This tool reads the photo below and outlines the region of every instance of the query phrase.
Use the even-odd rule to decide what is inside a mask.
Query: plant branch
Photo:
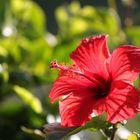
[[[115,123],[113,126],[113,130],[110,140],[114,140],[116,131],[117,129],[117,125]]]

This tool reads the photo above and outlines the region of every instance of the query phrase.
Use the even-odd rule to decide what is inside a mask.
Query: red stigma
[[[55,60],[51,62],[50,65],[50,69],[54,68],[58,68],[59,66],[56,60]]]

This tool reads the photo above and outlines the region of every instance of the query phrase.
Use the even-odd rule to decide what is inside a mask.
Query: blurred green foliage
[[[29,135],[21,131],[21,127],[24,126],[31,128],[39,128],[48,121],[48,115],[53,115],[56,120],[58,113],[58,106],[57,102],[53,105],[49,103],[48,94],[52,83],[57,75],[57,71],[50,71],[49,64],[51,60],[56,59],[60,62],[62,62],[70,64],[71,62],[68,56],[76,47],[81,39],[88,36],[99,34],[109,34],[109,42],[110,50],[112,51],[114,47],[118,46],[121,44],[127,43],[140,46],[140,25],[122,28],[120,19],[116,10],[109,7],[101,7],[85,6],[81,8],[80,3],[75,1],[70,4],[61,6],[56,9],[55,13],[59,31],[57,35],[54,35],[48,32],[46,28],[46,17],[43,10],[37,3],[32,0],[6,0],[0,2],[0,107],[0,139],[5,140],[12,139],[10,140],[22,139],[20,140],[29,139],[41,139],[33,135]]]

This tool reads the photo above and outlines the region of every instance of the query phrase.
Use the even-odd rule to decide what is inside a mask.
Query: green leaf
[[[1,65],[0,63],[0,82],[3,83],[7,83],[9,79],[8,65],[6,63],[2,63]]]
[[[115,46],[121,44],[125,41],[125,35],[120,26],[120,21],[119,17],[116,12],[112,9],[104,8],[97,8],[92,6],[88,6],[80,7],[80,4],[78,3],[72,2],[70,5],[66,6],[67,5],[57,8],[56,13],[56,19],[57,19],[60,31],[60,36],[64,39],[66,40],[71,39],[71,40],[75,39],[75,37],[79,36],[80,38],[83,37],[95,34],[109,34],[111,38],[111,46]]]
[[[1,56],[6,57],[8,54],[7,50],[2,46],[0,46],[0,58]]]
[[[21,98],[23,102],[29,106],[37,113],[42,113],[42,107],[41,103],[37,97],[36,97],[30,92],[26,89],[17,85],[16,84],[13,88],[13,89],[17,95]]]
[[[134,45],[140,46],[140,38],[139,40],[140,34],[140,26],[134,26],[136,27],[132,27],[125,29],[125,31],[129,39],[132,43]]]
[[[7,19],[6,14],[8,13],[7,8],[9,11],[8,7],[9,9],[9,0],[5,0],[7,1],[1,1],[0,4],[0,35],[3,28],[3,26],[5,22],[7,20],[6,17]]]
[[[35,135],[40,137],[44,137],[44,134],[38,129],[31,129],[24,126],[22,126],[21,129],[22,131],[28,134]]]
[[[105,128],[106,126],[106,122],[103,115],[97,117],[95,117],[89,122],[87,123],[83,126],[77,128],[72,131],[62,138],[61,140],[65,140],[70,136],[75,134],[83,130],[87,130],[86,129],[94,131]]]
[[[18,0],[20,1],[11,0],[11,5],[12,11],[14,15],[16,20],[18,21],[16,22],[22,23],[17,26],[18,28],[22,33],[24,35],[31,39],[33,39],[37,37],[41,36],[45,34],[45,17],[44,13],[40,7],[39,6],[39,5],[34,2],[30,0]]]
[[[12,63],[10,63],[11,65],[16,62],[17,63],[19,63],[21,61],[22,55],[21,57],[21,52],[18,42],[17,38],[11,37],[7,38],[0,39],[0,44],[3,48],[2,53],[3,51],[3,55],[5,55],[5,59],[6,57],[8,61]],[[12,46],[12,50],[11,48]],[[1,51],[1,47],[0,49]]]

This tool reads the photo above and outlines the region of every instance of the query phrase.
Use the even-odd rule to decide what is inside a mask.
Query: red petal
[[[97,116],[106,111],[105,100],[106,102],[105,98],[101,98],[103,99],[98,99],[95,103],[93,107],[93,111],[94,115],[96,115]]]
[[[128,119],[134,117],[134,115],[138,112],[139,106],[140,98],[137,91],[136,90],[133,86],[127,83],[121,81],[120,81],[113,82],[112,87],[112,88],[109,94],[106,98],[105,104],[106,108],[107,116],[107,121],[114,123],[123,121]]]
[[[65,99],[60,101],[60,110],[61,120],[61,124],[64,126],[69,126],[67,127],[74,126],[79,126],[83,125],[88,121],[91,119],[92,108],[93,106],[94,101],[93,99],[94,93],[92,92],[88,92],[87,90],[85,91],[80,91],[83,93],[72,93]]]
[[[106,36],[102,35],[103,36],[100,36],[89,38],[86,39],[81,41],[81,43],[77,49],[70,55],[71,58],[78,66],[86,71],[98,74],[105,78],[106,79],[108,78],[108,74],[106,66],[106,59],[110,56],[109,51],[107,47]]]
[[[139,63],[140,57],[140,49],[133,46],[122,46],[118,48],[113,52],[113,53],[110,59],[109,71],[110,71],[112,78],[112,79],[117,80],[122,80],[129,81],[133,82],[135,79],[137,75],[140,71],[140,61]]]
[[[91,82],[91,81],[84,77],[84,75],[80,75],[75,73],[71,71],[62,71],[60,75],[55,82],[53,86],[49,95],[50,99],[51,97],[51,102],[52,102],[58,98],[62,96],[67,95],[74,91],[81,92],[82,90],[87,89],[91,87],[97,86],[96,85],[96,83]]]

